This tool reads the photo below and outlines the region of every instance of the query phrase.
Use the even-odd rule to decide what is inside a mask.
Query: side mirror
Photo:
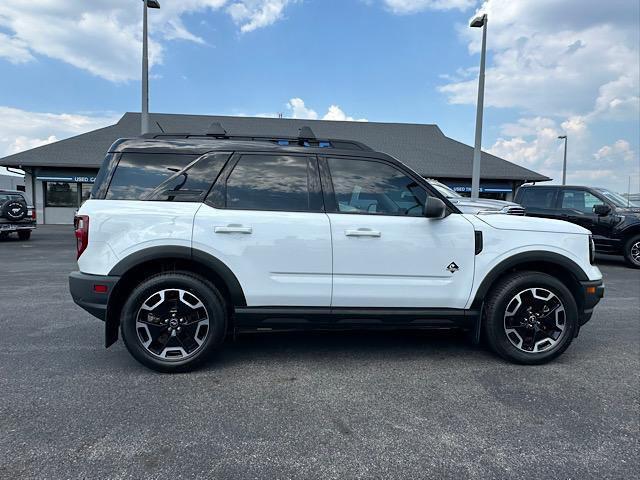
[[[438,219],[443,218],[446,214],[447,209],[445,203],[441,200],[434,197],[428,196],[424,207],[423,212],[424,217]]]
[[[598,216],[606,216],[611,212],[611,208],[609,205],[603,204],[597,204],[599,205],[594,205],[593,210],[594,213]]]

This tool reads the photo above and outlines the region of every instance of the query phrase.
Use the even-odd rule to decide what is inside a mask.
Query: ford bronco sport
[[[603,295],[602,273],[593,264],[593,244],[587,230],[567,222],[506,215],[464,215],[422,177],[397,160],[355,141],[316,138],[307,126],[294,138],[229,135],[216,123],[207,134],[154,134],[115,142],[103,162],[90,199],[82,205],[75,220],[79,271],[70,274],[70,291],[76,303],[105,322],[106,347],[117,341],[119,330],[130,353],[147,367],[168,372],[187,370],[202,362],[230,333],[261,330],[376,328],[463,328],[478,342],[483,334],[492,350],[506,359],[523,364],[541,364],[564,353]]]

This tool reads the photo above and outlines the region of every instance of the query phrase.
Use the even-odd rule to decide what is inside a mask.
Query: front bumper
[[[75,303],[94,316],[104,321],[106,318],[107,307],[109,300],[111,294],[120,277],[114,276],[92,275],[76,271],[69,274],[69,287],[71,295]]]
[[[579,319],[580,325],[583,325],[591,319],[595,307],[604,296],[604,285],[602,280],[598,280],[594,281],[587,281],[581,282],[582,296],[582,307],[579,313]]]

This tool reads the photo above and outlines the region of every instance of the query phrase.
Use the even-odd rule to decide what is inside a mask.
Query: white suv
[[[377,328],[461,328],[470,331],[477,342],[483,333],[490,347],[504,358],[523,364],[541,364],[564,352],[603,295],[602,274],[593,264],[593,245],[587,230],[567,222],[514,216],[463,214],[423,178],[399,161],[353,141],[316,139],[306,126],[297,138],[230,136],[217,125],[209,135],[163,134],[118,141],[112,146],[97,177],[91,199],[84,203],[75,219],[79,271],[70,275],[70,291],[76,303],[105,322],[106,347],[117,341],[119,329],[130,353],[143,364],[160,371],[182,371],[197,365],[231,333],[249,330]]]

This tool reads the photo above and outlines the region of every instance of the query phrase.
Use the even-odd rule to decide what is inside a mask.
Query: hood
[[[465,197],[461,198],[455,197],[457,198],[448,198],[449,201],[465,213],[476,213],[480,211],[487,210],[499,211],[506,207],[520,207],[520,205],[513,202],[483,198],[475,200]]]
[[[496,229],[541,232],[573,234],[582,234],[587,235],[591,233],[589,230],[569,222],[542,218],[510,215],[481,215],[476,217]]]
[[[616,207],[615,212],[615,213],[623,215],[629,214],[633,214],[640,215],[640,207]]]

